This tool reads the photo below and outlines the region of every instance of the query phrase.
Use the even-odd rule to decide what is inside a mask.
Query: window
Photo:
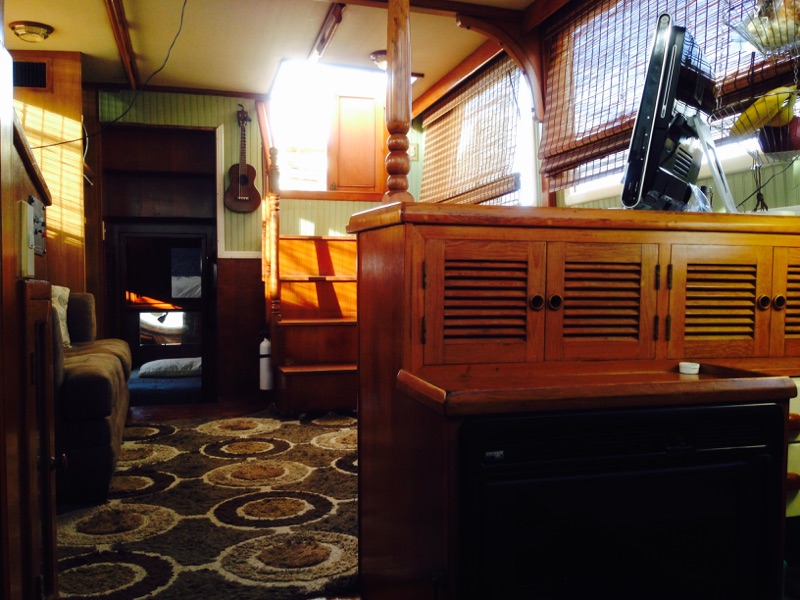
[[[508,56],[502,55],[423,115],[425,155],[419,201],[441,203],[534,204],[534,179],[532,102],[529,88],[520,70]]]
[[[302,61],[286,61],[281,64],[270,98],[270,127],[277,149],[282,191],[328,192],[332,191],[382,193],[385,186],[384,156],[386,135],[383,124],[386,89],[386,73],[371,70],[337,67]]]
[[[542,170],[551,191],[564,188],[580,182],[622,171],[643,85],[653,32],[659,14],[669,12],[677,23],[687,28],[703,50],[705,59],[716,74],[717,86],[709,111],[737,110],[738,103],[763,93],[793,77],[791,61],[777,57],[767,60],[750,45],[744,43],[726,23],[743,18],[756,3],[739,0],[667,0],[656,3],[646,0],[602,0],[571,3],[550,20],[545,28],[543,45],[547,67],[546,111],[541,150]]]

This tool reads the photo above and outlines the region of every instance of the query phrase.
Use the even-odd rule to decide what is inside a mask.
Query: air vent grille
[[[43,88],[47,88],[47,63],[43,62],[19,61],[13,62],[13,87]]]
[[[800,265],[790,265],[788,270],[786,295],[785,336],[792,337],[800,338]]]
[[[639,336],[641,301],[641,267],[639,263],[612,263],[574,262],[565,265],[563,332],[565,338],[629,339],[637,340]]]
[[[744,338],[753,339],[755,335],[756,285],[757,269],[755,265],[688,264],[687,269],[685,329],[685,339],[717,339]]]
[[[444,300],[444,340],[451,341],[525,340],[527,336],[527,262],[519,260],[480,260],[450,259],[445,261]]]

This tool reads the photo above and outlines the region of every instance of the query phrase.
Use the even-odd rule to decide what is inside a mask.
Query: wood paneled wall
[[[240,131],[237,121],[238,104],[242,104],[253,120],[246,128],[246,159],[257,171],[255,186],[263,195],[264,187],[261,169],[262,143],[256,120],[255,101],[249,98],[161,92],[99,91],[98,96],[98,114],[101,121],[106,122],[116,119],[134,102],[130,110],[120,119],[119,123],[215,128],[224,125],[223,159],[226,170],[240,159]],[[224,211],[225,247],[226,251],[247,252],[261,252],[261,212],[239,213]]]
[[[264,285],[261,279],[261,259],[219,259],[217,263],[217,355],[218,359],[217,380],[217,391],[220,398],[235,396],[251,396],[257,393],[259,386],[259,345],[262,339],[260,333],[266,329],[265,319],[266,309],[264,295]]]
[[[14,87],[14,105],[34,155],[52,195],[53,203],[46,211],[48,259],[45,272],[37,272],[35,276],[77,291],[85,291],[84,201],[81,63],[80,53],[73,52],[12,51],[14,61],[46,62],[48,82],[46,89]]]

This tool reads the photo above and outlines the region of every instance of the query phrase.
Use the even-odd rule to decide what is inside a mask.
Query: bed
[[[187,358],[185,359],[164,359],[150,362],[133,369],[128,384],[130,395],[130,406],[147,406],[171,404],[181,404],[198,403],[203,401],[202,374],[201,362],[199,358]]]

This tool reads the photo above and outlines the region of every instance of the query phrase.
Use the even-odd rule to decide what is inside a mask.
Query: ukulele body
[[[230,183],[224,195],[224,201],[225,207],[234,212],[252,212],[260,206],[261,200],[260,194],[254,184],[256,175],[256,171],[254,167],[248,164],[235,164],[230,167],[229,172]]]

